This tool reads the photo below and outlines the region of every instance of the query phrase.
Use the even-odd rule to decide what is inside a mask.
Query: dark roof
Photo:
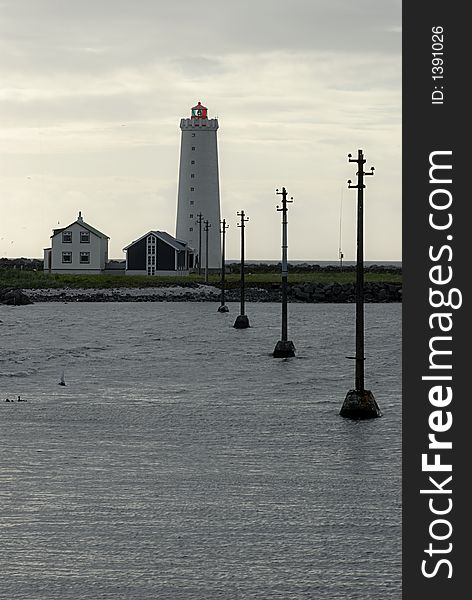
[[[166,232],[163,231],[151,230],[136,240],[135,240],[125,247],[123,250],[127,250],[131,246],[151,234],[152,234],[159,238],[164,242],[172,247],[176,250],[181,251],[188,247],[188,245],[185,241],[178,240]]]
[[[153,232],[156,236],[161,238],[162,240],[163,241],[174,247],[175,249],[180,250],[184,249],[187,245],[187,243],[183,241],[178,240],[166,232],[162,231],[153,231]]]

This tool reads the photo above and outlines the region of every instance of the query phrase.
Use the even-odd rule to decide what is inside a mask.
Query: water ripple
[[[366,306],[366,381],[373,390],[385,417],[372,421],[354,422],[340,418],[338,412],[354,377],[352,361],[345,360],[354,347],[353,307],[345,305],[294,305],[289,308],[290,335],[297,349],[297,358],[283,361],[270,357],[279,335],[280,306],[248,303],[251,330],[235,331],[231,325],[239,307],[230,303],[230,319],[216,313],[214,303],[72,304],[34,304],[17,319],[14,310],[1,315],[8,335],[3,353],[2,394],[13,398],[20,394],[29,402],[0,405],[2,451],[0,479],[2,570],[0,574],[0,597],[14,600],[224,599],[397,600],[401,595],[401,485],[400,306],[388,304]],[[28,367],[15,372],[13,357],[28,361]],[[67,386],[56,385],[63,370]]]

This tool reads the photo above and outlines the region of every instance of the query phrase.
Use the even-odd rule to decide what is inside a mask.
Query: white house
[[[84,221],[80,211],[77,220],[66,227],[54,230],[51,239],[51,247],[44,249],[44,270],[51,273],[84,274],[99,274],[104,271],[108,260],[108,243],[109,237],[88,224]]]

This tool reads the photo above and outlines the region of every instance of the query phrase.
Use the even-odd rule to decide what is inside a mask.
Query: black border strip
[[[423,596],[429,600],[462,598],[468,596],[467,575],[469,569],[470,499],[467,487],[470,469],[472,437],[471,396],[468,392],[468,371],[472,372],[468,346],[468,331],[472,330],[468,313],[468,242],[472,235],[467,206],[472,203],[466,189],[466,178],[470,170],[467,141],[472,132],[470,121],[471,102],[468,97],[470,28],[465,12],[466,3],[431,1],[426,3],[412,2],[403,5],[403,376],[403,599],[410,600]],[[427,471],[422,468],[422,456],[426,452],[429,465],[438,459],[442,465],[451,465],[452,471]],[[441,441],[452,443],[452,448],[428,449],[432,432]],[[439,168],[429,172],[432,163],[452,166],[451,170]],[[458,307],[439,306],[442,297]],[[443,66],[443,78],[433,79],[433,75],[441,75],[441,69],[432,70],[433,66]],[[451,376],[451,380],[437,380],[440,375]],[[435,350],[445,350],[453,354],[435,354]],[[448,386],[453,399],[447,404]],[[434,432],[440,427],[446,428],[444,432]],[[441,515],[431,512],[448,510]],[[421,494],[422,489],[434,491]],[[444,313],[442,318],[431,315]]]

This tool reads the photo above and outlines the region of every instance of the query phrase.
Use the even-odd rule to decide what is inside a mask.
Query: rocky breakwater
[[[27,294],[25,294],[22,290],[16,289],[10,289],[0,288],[0,303],[6,305],[19,306],[32,304],[32,301]]]
[[[354,303],[356,300],[356,287],[354,283],[339,284],[339,283],[324,284],[316,283],[305,283],[297,285],[296,284],[289,286],[288,293],[289,301],[296,302],[335,303]],[[381,283],[367,282],[364,286],[364,301],[367,303],[377,303],[402,302],[402,288],[401,284],[391,283]]]
[[[194,286],[176,286],[136,288],[104,288],[100,289],[80,288],[43,289],[39,290],[25,290],[29,298],[32,302],[148,302],[171,301],[215,301],[219,298],[220,292],[216,287],[195,284]]]
[[[182,302],[218,302],[220,298],[220,289],[216,286],[195,284],[191,286],[175,286],[140,288],[88,289],[71,289],[25,290],[24,294],[30,302]],[[355,285],[334,283],[328,284],[314,283],[288,284],[288,302],[325,303],[355,303]],[[366,283],[364,298],[366,303],[377,302],[401,302],[402,298],[401,284],[379,283]],[[246,287],[245,296],[246,302],[281,302],[281,284],[267,284],[251,287]],[[238,302],[240,298],[240,291],[238,287],[234,287],[225,291],[225,298],[227,302]]]
[[[354,303],[356,294],[355,284],[346,284],[332,283],[328,284],[316,283],[303,283],[299,284],[288,284],[287,289],[288,302],[309,303]],[[402,284],[388,283],[366,283],[364,290],[364,302],[369,303],[386,303],[402,301]],[[281,302],[281,284],[271,284],[263,287],[246,288],[245,300],[251,302]],[[226,291],[225,296],[227,301],[238,301],[240,297],[238,288]]]

